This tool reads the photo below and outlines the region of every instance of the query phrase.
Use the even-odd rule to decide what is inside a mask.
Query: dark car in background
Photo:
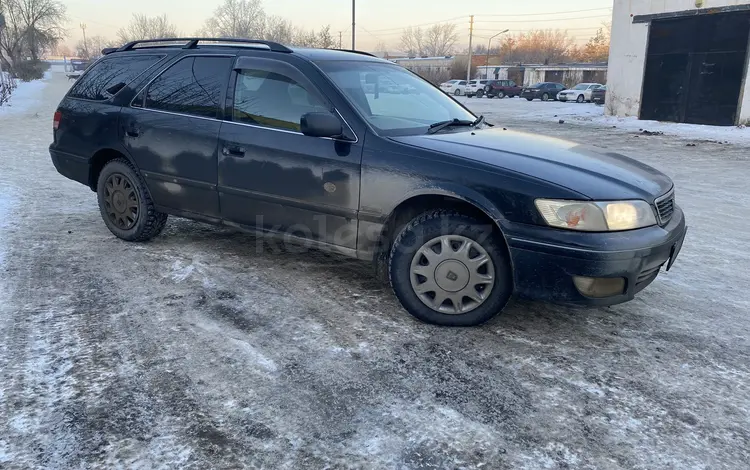
[[[565,86],[561,83],[549,82],[544,82],[542,83],[538,83],[530,87],[523,88],[520,96],[530,101],[537,99],[544,101],[552,100],[556,100],[559,92],[565,90]]]
[[[608,86],[604,85],[600,87],[593,90],[591,94],[591,101],[597,105],[601,105],[605,104],[607,87]]]
[[[464,326],[481,324],[500,312],[513,295],[583,305],[609,305],[629,301],[675,261],[687,230],[671,179],[657,170],[613,151],[495,127],[407,69],[365,53],[288,47],[271,41],[192,38],[135,42],[107,51],[71,88],[54,113],[51,159],[59,173],[95,191],[104,225],[116,236],[130,242],[144,242],[161,234],[170,215],[251,231],[372,262],[377,274],[388,281],[405,309],[421,320],[442,325]],[[413,90],[409,93],[381,92],[380,87]],[[138,276],[139,265],[129,265],[133,276]]]
[[[488,80],[484,88],[485,92],[484,94],[489,98],[497,97],[498,98],[503,98],[506,96],[511,97],[519,96],[522,90],[523,89],[512,80]]]

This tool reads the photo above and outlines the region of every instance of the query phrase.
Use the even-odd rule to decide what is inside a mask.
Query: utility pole
[[[342,37],[343,31],[339,31],[339,49],[342,49]]]
[[[356,50],[355,43],[355,18],[356,20],[355,11],[355,6],[356,0],[352,0],[352,50]]]
[[[470,27],[469,50],[468,56],[467,75],[467,79],[466,77],[467,82],[471,80],[471,73],[472,57],[473,31],[474,15],[470,15]]]
[[[86,35],[86,31],[87,25],[84,23],[80,23],[80,27],[82,30],[83,34],[84,50],[86,55],[86,59],[88,59],[89,53],[87,45]]]

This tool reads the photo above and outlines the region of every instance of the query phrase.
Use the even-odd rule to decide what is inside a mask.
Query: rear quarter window
[[[135,54],[128,56],[121,56],[106,58],[94,64],[91,68],[72,88],[67,96],[75,98],[100,101],[109,99],[142,73],[162,59],[163,55],[148,55]]]

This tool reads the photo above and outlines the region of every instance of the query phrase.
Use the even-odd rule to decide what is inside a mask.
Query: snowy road
[[[558,124],[545,119],[519,117],[519,104],[497,100],[479,105],[490,120],[512,128],[558,135],[632,153],[674,177],[691,229],[678,263],[633,302],[607,309],[581,310],[515,301],[504,314],[481,328],[449,329],[419,324],[403,311],[392,294],[372,280],[368,265],[321,253],[298,254],[244,235],[172,217],[164,234],[149,244],[128,244],[114,239],[101,222],[93,192],[56,174],[47,154],[53,109],[68,85],[62,74],[52,74],[37,103],[0,116],[0,468],[309,468],[732,468],[750,467],[750,280],[749,147],[680,140],[669,136],[645,136],[609,126]]]

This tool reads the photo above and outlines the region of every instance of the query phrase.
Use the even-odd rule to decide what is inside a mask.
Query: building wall
[[[648,40],[649,23],[633,24],[631,16],[692,10],[696,10],[696,0],[614,0],[608,75],[607,105],[604,112],[620,116],[639,116]],[[738,5],[750,3],[748,0],[703,0],[701,9]],[[742,104],[740,120],[750,119],[750,85],[746,84],[741,100]]]

